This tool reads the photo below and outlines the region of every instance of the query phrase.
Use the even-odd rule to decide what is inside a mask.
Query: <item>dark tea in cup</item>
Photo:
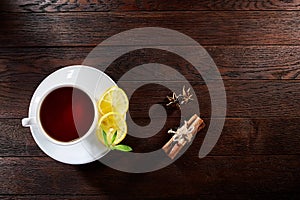
[[[89,96],[83,91],[77,88],[73,87],[62,87],[54,90],[47,95],[44,99],[41,105],[40,110],[40,122],[43,128],[47,135],[51,137],[51,138],[60,142],[70,142],[75,140],[85,135],[89,130],[93,123],[95,116],[95,111],[93,102]]]

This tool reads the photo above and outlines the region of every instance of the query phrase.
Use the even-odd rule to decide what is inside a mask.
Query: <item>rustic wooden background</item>
[[[135,199],[156,198],[163,199],[300,199],[300,194],[300,37],[300,0],[233,0],[229,1],[189,0],[58,0],[2,0],[0,4],[0,130],[0,199]],[[80,166],[65,165],[55,161],[45,155],[36,145],[29,130],[21,127],[21,118],[26,117],[31,95],[40,82],[53,71],[67,65],[80,64],[91,50],[104,39],[125,30],[144,26],[156,26],[174,29],[190,36],[205,47],[216,63],[221,73],[226,88],[228,105],[227,119],[221,137],[212,152],[204,160],[197,157],[206,130],[196,138],[185,154],[170,166],[155,172],[143,174],[128,174],[111,169],[98,162]],[[189,79],[199,95],[202,116],[209,124],[210,110],[209,97],[204,82],[198,81],[199,75],[189,70],[189,64],[167,52],[147,49],[129,53],[114,62],[107,72],[115,79],[119,78],[128,68],[151,61],[159,62],[176,68]],[[149,105],[163,100],[163,96],[157,96],[157,90],[166,95],[170,91],[158,86],[140,88],[131,99],[131,113],[138,124],[146,124],[150,121],[147,117]],[[154,137],[143,141],[131,138],[125,140],[139,152],[154,150],[162,146],[169,137],[164,132],[169,128],[178,124],[178,112],[169,115],[167,124],[161,132]],[[127,87],[125,81],[122,86]]]

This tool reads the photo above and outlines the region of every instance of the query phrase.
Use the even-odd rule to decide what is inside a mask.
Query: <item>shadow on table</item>
[[[158,184],[165,177],[168,173],[167,167],[163,169],[148,173],[128,173],[119,171],[111,168],[103,164],[99,161],[95,161],[95,162],[84,165],[78,166],[78,171],[81,172],[82,177],[86,178],[87,187],[95,193],[101,195],[105,195],[117,197],[128,198],[134,196],[152,196],[153,194],[157,195],[153,189],[158,187],[160,185],[153,185],[157,180]],[[176,179],[176,177],[170,177],[170,179]],[[166,159],[170,159],[167,156]],[[124,164],[125,162],[121,162]]]

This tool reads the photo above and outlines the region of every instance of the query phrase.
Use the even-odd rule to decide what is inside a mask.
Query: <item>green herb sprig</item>
[[[129,146],[121,144],[117,145],[115,145],[113,144],[115,140],[117,135],[117,131],[114,132],[116,133],[114,133],[110,142],[108,142],[108,140],[106,132],[103,130],[102,129],[102,134],[104,141],[105,145],[112,150],[117,150],[127,152],[132,151],[132,148]]]

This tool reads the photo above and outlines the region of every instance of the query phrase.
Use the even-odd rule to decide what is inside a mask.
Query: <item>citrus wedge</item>
[[[112,145],[115,145],[119,143],[126,137],[127,131],[127,125],[123,115],[119,113],[113,112],[109,112],[101,117],[98,124],[97,132],[97,136],[100,141],[104,144],[105,144],[103,136],[102,131],[105,131],[107,136],[107,140],[109,144],[111,144],[112,138],[115,132],[117,131],[117,134],[115,139]]]

